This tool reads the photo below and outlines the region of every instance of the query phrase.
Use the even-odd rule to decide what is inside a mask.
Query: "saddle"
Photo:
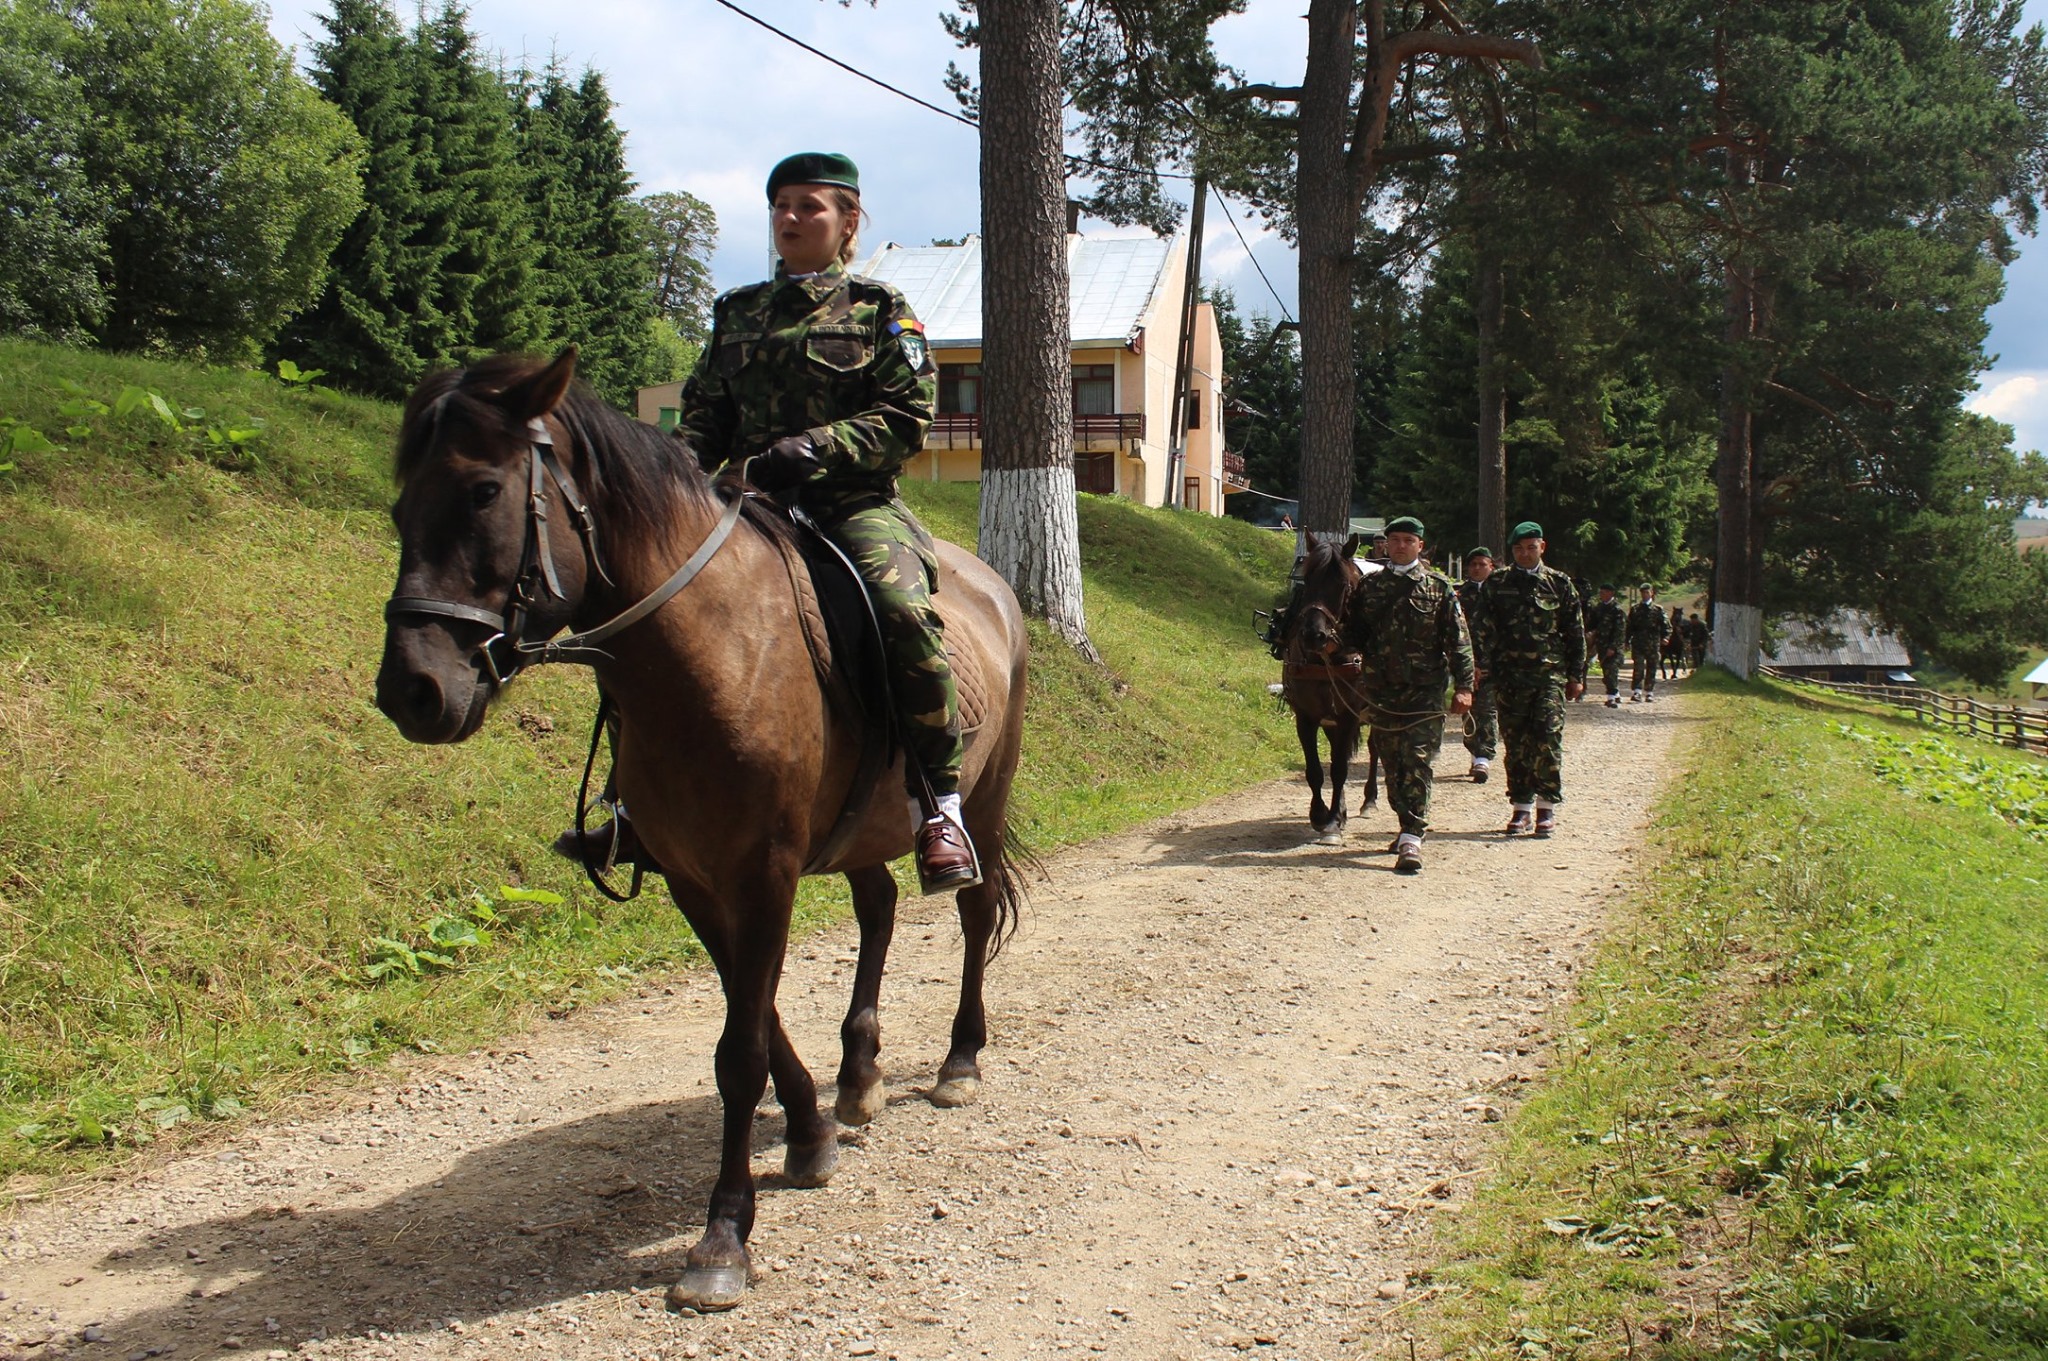
[[[773,507],[756,500],[766,513],[785,515],[796,533],[770,536],[783,559],[797,607],[798,622],[819,683],[831,705],[861,734],[860,751],[846,801],[830,831],[803,872],[819,873],[845,850],[863,819],[882,776],[888,771],[903,744],[890,684],[879,621],[865,584],[849,559],[801,507]],[[986,710],[986,686],[973,650],[948,640],[945,649],[959,696],[963,737],[981,726]]]

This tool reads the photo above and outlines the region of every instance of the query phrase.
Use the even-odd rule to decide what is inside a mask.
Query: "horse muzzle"
[[[494,687],[475,662],[476,650],[460,648],[444,627],[436,624],[409,626],[394,624],[387,628],[386,645],[376,684],[376,704],[408,741],[423,744],[449,744],[465,740],[482,725]]]

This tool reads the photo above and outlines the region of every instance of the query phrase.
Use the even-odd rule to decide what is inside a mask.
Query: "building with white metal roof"
[[[1870,616],[1858,610],[1837,609],[1821,620],[1813,621],[1787,617],[1779,621],[1780,636],[1776,646],[1767,652],[1766,662],[1779,669],[1816,679],[1873,684],[1914,684],[1911,655],[1903,641],[1885,630]]]
[[[1120,494],[1155,506],[1166,502],[1173,393],[1185,282],[1186,244],[1184,238],[1095,238],[1072,233],[1067,238],[1076,482],[1081,491]],[[904,473],[936,481],[979,480],[981,440],[982,242],[972,235],[958,245],[915,247],[887,244],[858,271],[901,288],[923,325],[939,369],[939,411],[923,454]],[[1242,464],[1225,453],[1217,395],[1222,383],[1222,349],[1212,307],[1201,303],[1196,310],[1185,454],[1173,500],[1184,507],[1220,515],[1226,493],[1241,484]]]

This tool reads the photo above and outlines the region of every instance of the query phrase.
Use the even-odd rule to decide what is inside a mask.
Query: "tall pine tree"
[[[433,369],[535,344],[543,335],[532,290],[535,249],[515,126],[516,94],[479,53],[463,8],[450,2],[407,34],[386,0],[333,0],[326,41],[315,44],[313,78],[320,91],[349,117],[368,146],[367,208],[331,256],[327,284],[318,304],[277,343],[279,352],[329,371],[337,382],[371,393],[397,398]]]

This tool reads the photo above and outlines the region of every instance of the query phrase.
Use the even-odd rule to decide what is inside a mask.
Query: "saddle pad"
[[[954,675],[959,703],[963,733],[977,731],[986,719],[988,703],[986,677],[976,649],[957,645],[949,640],[944,650]]]
[[[781,554],[794,593],[801,630],[819,679],[828,686],[852,684],[850,677],[835,675],[835,653],[820,596],[809,564],[789,543],[777,536],[773,540]],[[986,719],[988,703],[986,678],[977,651],[948,640],[945,651],[954,676],[959,700],[963,733],[977,731]]]

